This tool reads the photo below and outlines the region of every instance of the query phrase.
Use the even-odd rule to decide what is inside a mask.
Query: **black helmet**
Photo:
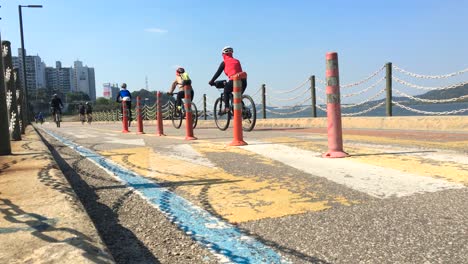
[[[177,73],[181,74],[185,72],[185,69],[181,67],[179,67],[178,69],[177,67],[176,73]]]
[[[126,83],[122,83],[121,87],[124,88],[128,87],[127,86]]]

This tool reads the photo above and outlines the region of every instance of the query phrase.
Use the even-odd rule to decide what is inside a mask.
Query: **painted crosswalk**
[[[255,142],[242,148],[283,163],[287,165],[308,173],[314,176],[323,177],[340,184],[378,198],[401,197],[418,193],[433,192],[449,189],[457,189],[464,188],[464,185],[443,180],[406,173],[389,168],[385,168],[357,162],[347,159],[325,159],[321,157],[321,153],[304,150],[279,144],[263,144],[260,142]]]

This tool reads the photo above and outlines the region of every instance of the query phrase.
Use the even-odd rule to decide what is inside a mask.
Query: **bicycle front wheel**
[[[191,104],[192,116],[192,125],[193,129],[195,129],[197,125],[198,119],[198,113],[197,108],[195,104],[195,103],[192,102]]]
[[[248,132],[252,131],[255,126],[256,122],[256,107],[254,102],[252,98],[248,95],[242,95],[242,124],[243,130]]]
[[[174,103],[171,107],[170,105],[170,117],[172,121],[173,126],[177,129],[179,129],[180,128],[182,124],[182,120],[183,118],[181,112],[181,111],[176,108],[175,104]]]
[[[223,109],[224,102],[220,99],[222,98],[218,98],[215,102],[213,114],[214,116],[216,126],[221,130],[224,131],[229,127],[230,119],[231,117],[229,112],[224,114]]]

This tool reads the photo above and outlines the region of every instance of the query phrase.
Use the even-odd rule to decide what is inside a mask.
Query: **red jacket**
[[[232,80],[232,76],[237,73],[242,72],[242,68],[240,63],[239,60],[236,59],[232,57],[232,54],[228,54],[230,53],[226,54],[223,54],[223,58],[225,65],[224,71],[230,80]]]

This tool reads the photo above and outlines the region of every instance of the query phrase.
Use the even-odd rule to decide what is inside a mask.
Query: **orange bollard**
[[[128,127],[128,123],[127,110],[127,106],[125,101],[122,101],[122,110],[123,108],[122,114],[122,118],[123,128],[122,133],[127,133],[129,132]]]
[[[165,134],[163,132],[163,120],[162,116],[161,99],[161,93],[159,90],[157,93],[157,113],[156,117],[157,121],[157,131],[156,135],[159,136],[165,136]]]
[[[191,105],[191,98],[190,98],[192,86],[190,85],[184,85],[184,90],[185,94],[184,98],[185,100],[184,105],[186,113],[186,120],[185,124],[186,126],[186,135],[185,140],[194,140],[198,138],[194,137],[193,130],[192,110]]]
[[[143,129],[143,123],[141,110],[140,97],[141,96],[137,96],[136,106],[137,110],[138,125],[137,128],[137,134],[144,134]]]
[[[342,129],[341,116],[340,91],[339,80],[338,60],[338,56],[336,52],[331,52],[326,54],[326,79],[327,85],[326,89],[327,99],[327,112],[328,134],[328,144],[329,148],[328,152],[322,155],[322,157],[331,158],[341,158],[349,156],[349,154],[343,151]]]
[[[233,146],[237,146],[248,145],[243,139],[242,118],[242,84],[241,80],[247,78],[247,74],[245,72],[241,72],[234,75],[233,78],[233,110],[234,114],[233,119],[233,141],[228,145]]]

